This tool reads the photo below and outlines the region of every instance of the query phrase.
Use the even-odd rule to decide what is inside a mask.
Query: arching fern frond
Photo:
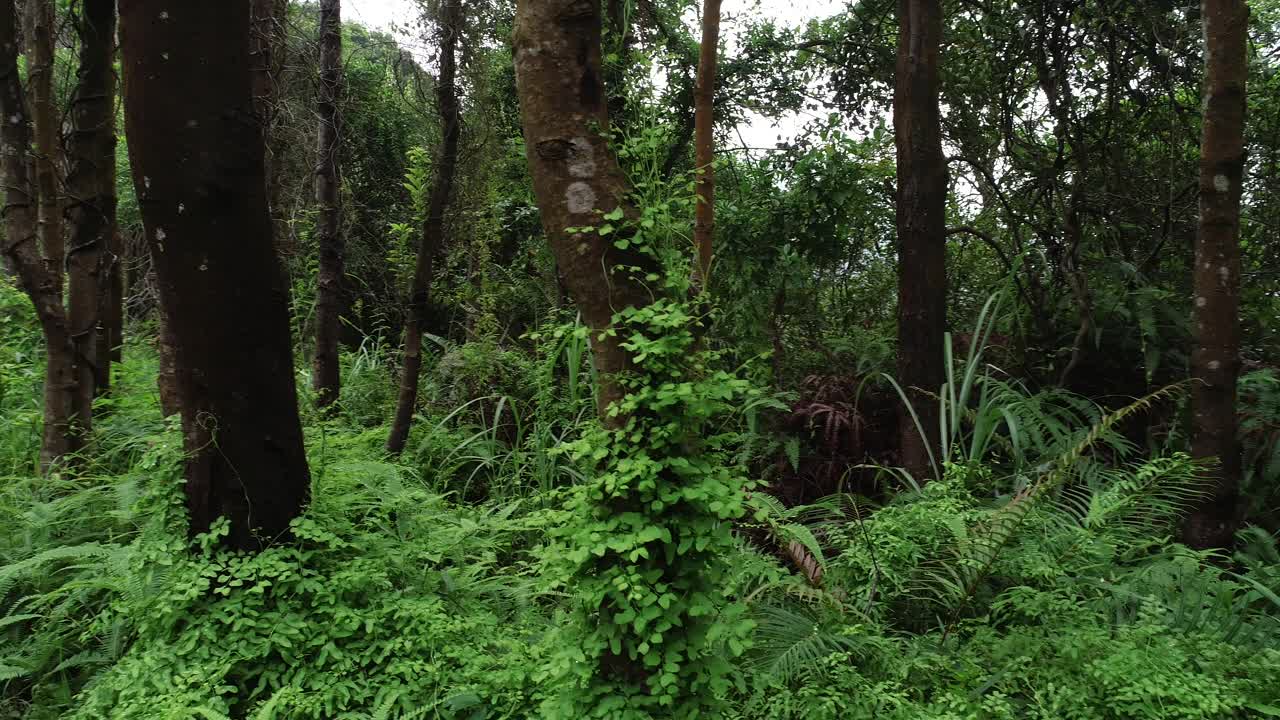
[[[764,605],[754,609],[752,616],[757,625],[754,635],[754,643],[746,662],[754,671],[764,673],[784,684],[791,682],[805,670],[834,653],[858,652],[860,645],[855,637],[845,634],[823,622],[823,615],[819,610],[805,606],[789,607],[778,605]]]
[[[1073,477],[1073,470],[1085,455],[1119,423],[1129,416],[1147,409],[1157,402],[1182,391],[1182,385],[1174,385],[1156,391],[1104,417],[1053,462],[1044,466],[1041,474],[1012,495],[1004,505],[992,511],[973,527],[967,529],[945,558],[922,565],[913,584],[912,596],[934,606],[937,614],[945,619],[944,637],[961,612],[971,601],[987,579],[1001,554],[1015,536],[1029,514],[1044,499]],[[1147,484],[1161,475],[1153,469],[1137,485]],[[1077,495],[1075,505],[1081,505]]]

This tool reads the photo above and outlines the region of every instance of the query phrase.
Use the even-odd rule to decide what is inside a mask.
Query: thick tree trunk
[[[437,85],[437,96],[443,136],[412,282],[408,318],[405,329],[402,371],[395,415],[386,447],[389,453],[400,454],[406,444],[417,399],[422,361],[422,338],[430,309],[430,292],[436,254],[446,243],[446,229],[445,214],[449,204],[456,169],[460,131],[459,104],[456,83],[456,51],[462,28],[462,13],[461,0],[445,0],[441,7],[440,70]]]
[[[177,349],[177,341],[169,320],[165,315],[162,304],[158,311],[159,325],[156,341],[158,358],[157,390],[159,394],[160,406],[163,417],[168,418],[182,411],[178,388],[179,384],[176,361]]]
[[[276,87],[280,70],[280,54],[284,31],[283,27],[285,4],[282,0],[251,0],[252,30],[250,45],[255,110],[258,116],[264,136],[268,136],[271,125],[274,120],[278,93]]]
[[[942,13],[939,0],[899,0],[899,29],[894,112],[898,172],[896,214],[897,218],[899,295],[898,324],[899,335],[898,364],[899,381],[907,393],[924,430],[923,438],[907,409],[900,414],[901,465],[916,478],[932,477],[931,453],[939,464],[938,402],[927,393],[936,393],[944,381],[943,346],[946,319],[945,210],[948,184],[946,166],[941,146],[938,67],[942,29]]]
[[[628,356],[618,337],[601,332],[610,327],[613,313],[628,307],[649,305],[652,297],[642,278],[657,269],[654,260],[631,247],[621,250],[615,244],[619,234],[571,233],[568,228],[597,227],[607,222],[603,216],[621,209],[625,221],[635,221],[638,213],[627,197],[628,184],[607,141],[608,111],[601,71],[600,4],[575,0],[519,0],[513,41],[515,69],[528,162],[544,229],[567,287],[591,332],[593,360],[599,379],[597,398],[599,417],[607,426],[619,426],[626,418],[607,414],[607,408],[624,394],[614,378],[629,366]]]
[[[255,108],[266,144],[266,176],[268,201],[272,218],[275,245],[283,260],[290,252],[286,220],[280,208],[280,196],[282,188],[282,156],[284,151],[279,134],[275,132],[279,103],[279,86],[284,72],[287,52],[286,40],[287,0],[251,0],[252,21],[251,60]]]
[[[342,235],[339,158],[341,138],[341,116],[338,105],[342,81],[342,53],[340,0],[320,0],[320,42],[321,72],[319,97],[318,162],[316,173],[315,190],[320,213],[317,230],[319,258],[316,298],[316,346],[313,362],[313,383],[319,407],[328,407],[338,400],[340,389],[339,347],[344,265],[344,243]]]
[[[55,8],[53,0],[25,0],[26,22],[23,36],[27,46],[27,68],[32,120],[34,128],[34,159],[35,183],[38,195],[38,234],[45,259],[55,276],[55,281],[61,291],[65,253],[56,159],[57,155],[59,128],[59,115],[53,96],[54,36]]]
[[[1205,46],[1204,105],[1200,171],[1200,217],[1194,268],[1194,318],[1195,346],[1190,365],[1195,382],[1192,393],[1192,456],[1217,460],[1215,492],[1188,515],[1182,532],[1186,543],[1198,548],[1230,546],[1239,521],[1240,448],[1237,440],[1235,406],[1240,344],[1239,301],[1241,267],[1239,237],[1244,158],[1245,85],[1247,73],[1247,4],[1241,0],[1202,0]]]
[[[163,305],[176,345],[176,367],[188,458],[185,489],[193,534],[207,530],[217,517],[226,517],[231,525],[227,543],[237,548],[256,548],[283,534],[308,499],[309,479],[298,412],[288,315],[288,292],[273,249],[265,189],[263,139],[253,112],[250,61],[250,11],[248,3],[120,0],[127,136],[134,180]]]
[[[103,345],[108,351],[108,362],[119,362],[123,361],[125,277],[125,247],[118,225],[113,224],[108,249],[109,254],[107,271],[108,275],[107,304],[104,310],[103,327]],[[99,384],[99,392],[107,389],[111,379],[108,373]],[[113,196],[116,191],[113,184]]]
[[[708,282],[713,254],[715,186],[714,164],[714,98],[716,78],[720,13],[720,0],[703,0],[702,35],[695,96],[695,164],[698,174],[696,182],[697,202],[694,232],[694,242],[696,254],[693,276],[693,285],[696,292],[700,292]]]
[[[80,437],[75,431],[72,414],[76,378],[70,334],[62,298],[60,265],[50,263],[42,256],[38,243],[38,197],[28,170],[28,153],[31,146],[31,135],[26,104],[17,68],[17,17],[13,0],[0,0],[0,116],[6,120],[0,124],[0,149],[2,153],[5,191],[4,214],[5,233],[3,255],[34,305],[46,345],[46,373],[44,381],[43,433],[41,451],[41,470],[46,473],[61,459],[78,449]]]
[[[70,239],[67,254],[69,283],[68,312],[78,373],[74,412],[82,432],[88,432],[92,422],[92,404],[99,388],[109,385],[112,333],[104,331],[104,320],[112,297],[111,250],[116,210],[115,183],[115,79],[114,74],[115,0],[82,0],[76,22],[81,45],[79,75],[71,106],[72,129],[68,149],[70,164],[67,186]]]

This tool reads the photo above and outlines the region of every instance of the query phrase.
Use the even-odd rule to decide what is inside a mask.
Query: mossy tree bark
[[[566,285],[591,332],[592,358],[598,376],[597,413],[606,426],[619,426],[625,418],[608,415],[607,408],[624,394],[614,378],[630,364],[621,339],[607,332],[614,313],[627,307],[648,305],[653,297],[642,278],[657,269],[654,260],[631,247],[619,250],[614,242],[620,237],[591,231],[570,233],[569,228],[596,228],[605,224],[604,215],[621,209],[625,222],[637,220],[638,212],[628,198],[628,183],[608,142],[608,107],[601,69],[601,4],[582,0],[519,0],[513,41],[515,70],[528,163],[543,227]]]

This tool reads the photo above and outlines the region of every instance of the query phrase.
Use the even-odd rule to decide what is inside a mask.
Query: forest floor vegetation
[[[501,363],[513,388],[532,388],[533,394],[459,398],[427,388],[456,406],[427,404],[402,459],[391,462],[382,450],[394,384],[387,358],[373,345],[345,356],[342,411],[305,419],[313,481],[311,506],[292,524],[293,537],[252,556],[219,548],[221,528],[188,540],[181,490],[182,440],[176,419],[162,419],[155,389],[156,357],[148,344],[130,344],[81,470],[38,477],[40,341],[20,296],[4,287],[0,311],[0,719],[535,718],[552,714],[564,694],[563,652],[589,636],[575,619],[587,585],[562,582],[569,527],[584,528],[581,488],[619,471],[618,457],[601,466],[580,459],[608,440],[592,430],[581,389],[548,380],[574,331],[560,332],[546,358],[507,362],[501,352],[459,348],[437,367],[454,375],[450,391]],[[1058,427],[1074,406],[1018,395],[1007,385],[998,401],[1014,417],[1040,412],[1042,422],[1023,424],[1025,456],[1018,462],[1006,426],[990,449],[946,463],[941,478],[920,487],[901,483],[878,499],[838,493],[808,505],[788,507],[751,482],[739,519],[705,531],[722,564],[707,592],[722,598],[705,643],[731,665],[704,705],[728,720],[1096,718],[1205,719],[1280,717],[1280,542],[1260,528],[1245,529],[1234,555],[1193,551],[1173,541],[1180,510],[1200,492],[1198,465],[1176,452],[1142,457],[1098,417],[1082,413],[1074,427]],[[771,407],[761,400],[754,411],[724,418],[702,477],[755,476],[761,455],[780,452],[757,434]],[[968,424],[958,445],[975,449]]]

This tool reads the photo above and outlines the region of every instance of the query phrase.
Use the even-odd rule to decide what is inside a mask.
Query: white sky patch
[[[812,19],[828,17],[840,11],[846,5],[846,0],[723,0],[721,33],[727,52],[732,53],[736,46],[736,35],[751,21],[766,18],[792,28],[800,27]],[[418,0],[346,0],[343,5],[344,20],[391,33],[401,45],[422,59],[433,54],[422,37],[418,23],[420,8]],[[785,142],[794,138],[803,124],[817,115],[799,111],[773,121],[754,113],[748,113],[750,121],[730,133],[731,145],[743,144],[752,148],[773,148],[780,138]],[[695,39],[700,37],[697,11],[691,11],[685,18]]]
[[[406,26],[415,22],[419,14],[419,8],[415,0],[346,0],[343,9],[344,20],[360,23],[368,27],[388,31],[394,25]]]
[[[748,25],[763,19],[772,20],[775,24],[793,29],[802,27],[811,20],[829,17],[840,11],[846,4],[845,0],[723,0],[721,8],[721,35],[726,54],[732,55],[737,49],[737,37]],[[751,111],[744,113],[749,121],[731,130],[728,145],[758,150],[774,148],[778,142],[789,142],[795,138],[804,124],[813,119],[825,116],[825,112],[817,113],[802,110],[772,119]],[[687,13],[685,18],[695,38],[700,38],[700,3],[697,8]]]

